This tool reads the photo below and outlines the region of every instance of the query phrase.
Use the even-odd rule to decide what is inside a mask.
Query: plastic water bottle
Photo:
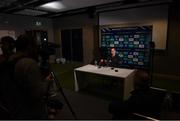
[[[97,60],[94,61],[95,66],[97,66]]]

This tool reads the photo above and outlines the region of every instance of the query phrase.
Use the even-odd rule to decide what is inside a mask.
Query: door
[[[73,49],[72,54],[73,61],[77,61],[82,62],[83,60],[83,51],[82,36],[82,29],[73,29],[72,32],[72,51]]]
[[[72,52],[71,48],[72,50],[71,43],[71,30],[62,30],[61,33],[62,47],[62,54],[63,58],[66,58],[68,60],[72,60],[71,55],[71,50]]]
[[[67,59],[67,60],[74,61],[82,62],[83,60],[83,50],[82,35],[82,29],[65,29],[67,30],[62,30],[61,32],[62,48],[62,53],[63,57]]]

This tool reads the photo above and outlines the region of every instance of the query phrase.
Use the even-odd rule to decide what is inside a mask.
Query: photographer
[[[37,46],[35,41],[31,36],[25,35],[21,35],[17,38],[16,43],[16,47],[17,53],[9,58],[11,62],[15,61],[14,72],[14,77],[17,88],[17,92],[19,93],[17,98],[18,104],[13,106],[17,109],[14,113],[15,117],[13,118],[18,119],[47,119],[47,113],[46,104],[44,100],[44,96],[46,92],[48,83],[50,82],[46,81],[42,81],[40,71],[37,61],[37,56],[38,58],[37,51]]]

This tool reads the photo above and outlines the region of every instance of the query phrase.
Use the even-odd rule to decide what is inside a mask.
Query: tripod
[[[54,72],[51,67],[49,63],[46,63],[47,65],[48,70],[50,70],[50,73],[53,79],[53,80],[55,83],[59,92],[61,93],[66,103],[72,114],[75,119],[76,121],[77,119],[77,117],[75,113],[72,108],[72,107],[69,102],[67,98],[64,93],[63,89],[60,84],[55,74],[54,73]]]

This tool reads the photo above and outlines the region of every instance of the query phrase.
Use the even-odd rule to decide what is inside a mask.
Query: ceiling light
[[[55,2],[50,2],[42,5],[38,7],[41,9],[49,10],[52,11],[56,11],[54,12],[61,10],[65,8],[64,4],[63,4],[59,1],[53,1]]]

